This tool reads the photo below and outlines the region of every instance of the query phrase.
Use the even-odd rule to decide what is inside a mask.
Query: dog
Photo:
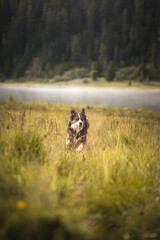
[[[87,131],[90,125],[88,119],[85,114],[85,109],[82,109],[80,113],[78,113],[74,110],[71,110],[70,118],[69,121],[67,129],[66,144],[68,146],[72,148],[76,148],[77,151],[81,151],[83,149],[86,142],[86,139]]]

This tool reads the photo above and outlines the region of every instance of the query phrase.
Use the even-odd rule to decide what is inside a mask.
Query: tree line
[[[160,80],[160,0],[78,0],[80,1],[71,0],[0,0],[0,74],[6,77],[19,77],[27,75],[38,77],[54,77],[55,74],[61,74],[65,71],[72,68],[86,68],[93,73],[93,76],[107,76],[109,80],[114,80],[115,72],[119,73],[120,69],[136,69],[142,80],[147,78],[150,80]]]

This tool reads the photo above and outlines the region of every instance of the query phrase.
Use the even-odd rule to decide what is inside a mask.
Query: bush
[[[62,75],[56,75],[53,80],[53,82],[58,82],[69,81],[70,79],[68,76],[64,75],[60,76]]]
[[[156,68],[151,64],[146,64],[148,65],[143,66],[143,73],[145,76],[145,80],[147,80],[147,78],[151,81],[156,81],[158,80],[159,82],[160,78],[160,69]]]
[[[88,79],[84,79],[83,82],[84,84],[88,84],[89,83]]]
[[[74,68],[76,69],[72,69],[65,72],[65,76],[66,74],[70,79],[74,79],[88,77],[88,70],[84,68]]]
[[[138,66],[129,66],[131,67],[127,67],[118,69],[118,72],[117,70],[115,74],[115,78],[117,81],[132,80],[140,80],[140,71]]]
[[[98,71],[96,70],[92,70],[91,73],[91,77],[93,81],[96,81],[98,76]]]
[[[71,69],[65,72],[61,75],[56,75],[54,78],[54,82],[67,81],[80,78],[88,77],[88,70],[84,68],[74,68],[76,69]]]
[[[116,71],[115,78],[115,80],[119,81],[130,80],[128,81],[134,80],[141,81],[146,81],[148,79],[150,81],[155,81],[159,80],[159,73],[158,69],[156,69],[153,65],[149,64],[146,65],[142,64],[138,66],[132,66],[120,68]]]
[[[60,75],[64,74],[65,71],[69,71],[67,70],[70,69],[72,66],[70,62],[65,62],[67,63],[63,63],[57,64],[55,65],[52,70],[53,72],[53,76]]]

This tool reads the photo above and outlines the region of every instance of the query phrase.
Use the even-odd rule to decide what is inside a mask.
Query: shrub
[[[89,83],[88,79],[84,79],[83,82],[84,84],[88,84]]]
[[[146,65],[142,64],[138,66],[131,66],[120,68],[116,71],[115,78],[117,81],[132,80],[142,81],[147,80],[147,79],[151,81],[158,80],[159,80],[159,73],[158,69],[156,69],[153,65],[149,64]]]
[[[74,68],[76,69],[71,69],[67,71],[66,71],[61,75],[56,75],[54,78],[54,82],[67,81],[80,78],[88,77],[88,70],[84,68]]]
[[[98,74],[97,70],[92,70],[91,73],[91,77],[93,81],[96,81],[98,76]]]
[[[65,75],[69,77],[71,79],[69,80],[74,79],[88,77],[88,70],[84,68],[74,68],[76,69],[72,69],[65,72]]]
[[[139,67],[135,66],[129,66],[131,67],[127,67],[118,69],[118,72],[117,70],[115,74],[115,78],[117,81],[132,80],[139,80],[140,78],[140,74]]]
[[[64,75],[60,76],[62,75],[56,75],[54,78],[53,82],[58,82],[69,81],[70,80],[68,76]]]

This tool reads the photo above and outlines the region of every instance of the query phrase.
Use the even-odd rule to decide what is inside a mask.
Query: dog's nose
[[[82,122],[80,122],[79,125],[82,126]]]

